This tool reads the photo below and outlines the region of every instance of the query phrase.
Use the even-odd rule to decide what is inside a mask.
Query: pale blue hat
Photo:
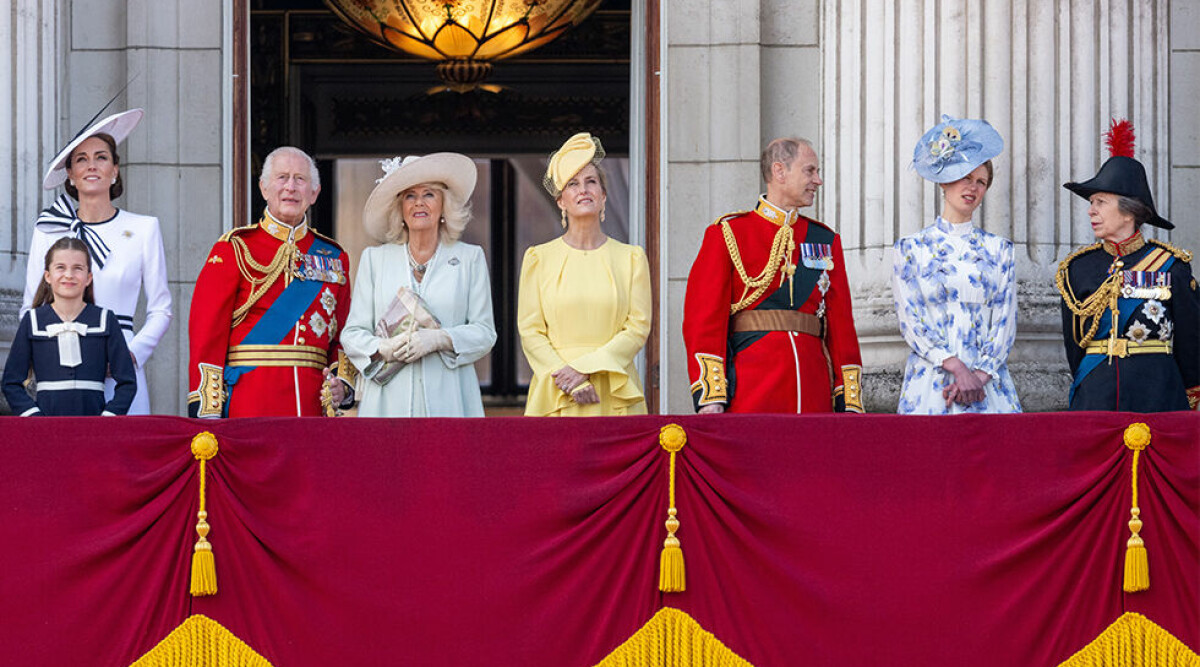
[[[997,156],[1003,151],[1004,141],[997,131],[986,121],[971,119],[955,119],[943,114],[942,122],[926,132],[917,143],[914,149],[912,166],[922,178],[937,183],[949,183],[961,179],[989,160]]]

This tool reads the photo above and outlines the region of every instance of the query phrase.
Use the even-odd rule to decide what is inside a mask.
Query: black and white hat
[[[97,134],[109,134],[118,145],[131,133],[144,115],[144,109],[135,108],[109,116],[91,125],[76,135],[55,157],[50,164],[43,181],[43,188],[50,191],[67,181],[67,162],[72,152],[85,140]]]

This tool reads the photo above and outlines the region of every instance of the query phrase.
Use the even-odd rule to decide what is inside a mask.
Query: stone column
[[[41,183],[46,164],[57,150],[60,79],[60,9],[58,0],[19,0],[6,11],[0,12],[0,40],[11,46],[0,51],[0,138],[0,183],[8,195],[0,199],[0,350],[0,359],[5,358],[19,321],[18,314],[24,288],[27,257],[33,225],[44,199]]]
[[[664,0],[667,4],[664,32],[667,41],[665,115],[667,181],[662,205],[661,242],[665,250],[666,291],[663,297],[667,314],[662,327],[663,352],[660,363],[660,391],[669,413],[692,413],[685,352],[680,333],[686,280],[706,227],[721,213],[751,208],[761,186],[758,167],[762,98],[760,48],[760,0],[723,0],[700,4],[687,0]]]
[[[843,234],[868,378],[868,399],[871,410],[890,411],[896,406],[906,348],[899,336],[889,284],[894,241],[929,224],[940,211],[940,193],[908,168],[915,140],[943,114],[987,119],[1006,140],[1005,152],[995,162],[996,178],[977,220],[984,229],[1011,238],[1017,245],[1020,329],[1009,364],[1026,410],[1064,409],[1068,384],[1053,271],[1067,252],[1093,241],[1084,202],[1061,187],[1062,182],[1091,178],[1107,156],[1100,137],[1110,117],[1130,117],[1138,132],[1137,157],[1146,164],[1157,201],[1166,209],[1170,179],[1167,91],[1167,0],[1042,1],[1038,0],[900,0],[888,3],[863,3],[856,0],[823,0],[824,108],[823,157],[827,181],[818,214]]]

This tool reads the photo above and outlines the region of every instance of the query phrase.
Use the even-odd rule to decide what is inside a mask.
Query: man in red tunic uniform
[[[805,412],[863,412],[861,384],[862,367],[840,237],[825,225],[800,215],[797,210],[812,204],[821,182],[817,157],[809,141],[787,138],[773,140],[763,153],[761,167],[768,188],[753,211],[728,214],[708,227],[687,283],[683,328],[694,407],[699,413],[738,412],[796,413]]]
[[[282,147],[267,156],[259,186],[268,206],[258,225],[231,230],[216,242],[197,280],[189,320],[190,349],[188,411],[192,417],[317,416],[347,400],[354,370],[341,353],[337,337],[351,304],[347,253],[334,241],[316,234],[307,224],[306,212],[320,193],[319,175],[312,159],[298,148]],[[331,381],[335,370],[342,379]]]

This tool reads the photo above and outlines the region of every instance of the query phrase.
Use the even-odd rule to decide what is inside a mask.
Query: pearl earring
[[[111,184],[114,185],[117,183],[117,179],[115,177],[113,180],[112,178]]]

